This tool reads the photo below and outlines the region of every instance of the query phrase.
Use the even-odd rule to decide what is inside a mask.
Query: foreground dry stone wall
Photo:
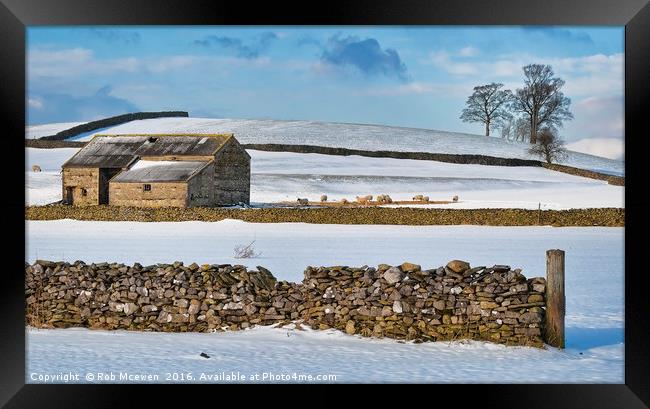
[[[337,328],[350,334],[411,340],[416,342],[469,339],[483,340],[510,345],[542,346],[546,281],[541,277],[526,279],[519,270],[503,265],[473,267],[464,261],[454,260],[442,267],[425,271],[417,264],[405,263],[399,266],[380,265],[376,267],[307,267],[303,283],[277,281],[268,270],[260,266],[255,271],[239,265],[184,265],[180,262],[148,266],[111,263],[86,264],[80,261],[74,263],[41,261],[26,265],[25,291],[27,324],[36,327],[82,327],[155,331],[212,331],[244,329],[254,325],[287,324],[291,322],[317,329]]]

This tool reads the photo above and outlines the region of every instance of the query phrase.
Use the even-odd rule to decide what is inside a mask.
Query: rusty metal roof
[[[204,167],[210,161],[150,161],[140,160],[133,165],[130,169],[123,171],[111,179],[111,182],[139,182],[143,183],[154,182],[180,182],[189,180],[191,176]]]
[[[157,156],[174,156],[180,159],[184,156],[213,156],[233,134],[213,134],[209,135],[201,134],[168,134],[164,135],[144,134],[134,134],[132,135],[98,135],[66,162],[62,165],[65,167],[123,168],[127,166],[138,157]]]

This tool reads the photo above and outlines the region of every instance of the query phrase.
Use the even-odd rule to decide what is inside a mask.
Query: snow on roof
[[[199,170],[209,162],[205,161],[154,161],[140,160],[134,164],[131,168],[120,173],[111,180],[115,182],[176,182],[187,181],[195,172]]]
[[[157,135],[135,134],[131,135],[98,135],[75,155],[66,162],[62,167],[82,167],[121,168],[125,167],[137,157],[158,156],[210,156],[220,149],[232,134],[199,135],[182,134],[184,135],[161,134]]]

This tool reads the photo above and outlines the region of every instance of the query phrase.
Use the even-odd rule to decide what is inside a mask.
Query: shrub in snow
[[[247,245],[241,245],[235,246],[234,251],[234,258],[254,258],[258,257],[262,254],[255,251],[253,245],[255,241],[253,241]]]

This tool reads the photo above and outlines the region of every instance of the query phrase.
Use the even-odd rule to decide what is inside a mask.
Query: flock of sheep
[[[379,204],[386,204],[393,203],[392,199],[389,195],[385,194],[381,194],[376,197],[376,202]],[[366,195],[364,196],[356,196],[356,203],[361,204],[369,204],[373,199],[373,195]],[[429,196],[417,195],[412,198],[413,201],[425,203],[429,203]],[[297,203],[301,206],[305,206],[309,205],[309,198],[297,198]],[[321,203],[327,202],[328,198],[327,195],[321,195],[320,200]],[[340,201],[341,204],[348,204],[350,203],[347,198],[342,198]],[[458,196],[454,196],[452,199],[453,203],[458,201]]]

